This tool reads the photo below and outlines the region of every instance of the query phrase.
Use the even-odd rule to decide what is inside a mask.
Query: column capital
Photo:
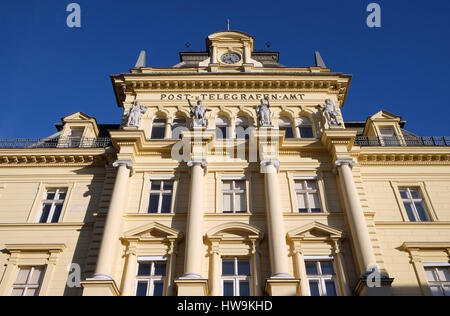
[[[200,165],[201,167],[206,169],[208,165],[207,161],[205,160],[192,160],[187,163],[188,167],[193,167],[197,165]]]
[[[126,166],[128,169],[133,170],[133,162],[130,160],[118,160],[111,165],[115,168],[117,168],[121,166]]]
[[[280,161],[277,159],[265,159],[267,160],[262,160],[260,164],[261,168],[261,173],[269,173],[268,171],[268,167],[271,166],[273,166],[276,170],[278,174],[280,167]]]
[[[340,167],[344,165],[348,165],[351,169],[352,168],[356,165],[356,163],[353,159],[349,158],[341,158],[343,159],[338,159],[335,161],[335,165],[336,167]]]

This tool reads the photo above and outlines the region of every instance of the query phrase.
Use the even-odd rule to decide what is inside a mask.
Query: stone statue
[[[147,109],[145,106],[141,106],[139,101],[135,101],[134,105],[131,108],[128,114],[126,125],[126,127],[139,127],[142,116],[146,113]]]
[[[339,121],[338,116],[339,114],[336,107],[335,103],[330,99],[326,99],[324,105],[319,105],[322,110],[323,110],[328,122],[330,126],[341,126],[341,124]]]
[[[265,99],[261,99],[261,104],[257,107],[256,111],[258,116],[259,124],[260,127],[268,127],[272,126],[271,117],[270,104],[269,99],[267,96]]]
[[[188,99],[188,101],[190,108],[190,114],[193,121],[192,125],[195,129],[195,127],[207,127],[208,125],[208,120],[206,117],[206,113],[212,110],[208,109],[202,105],[202,101],[199,99],[197,99],[197,104],[193,105],[190,99]]]

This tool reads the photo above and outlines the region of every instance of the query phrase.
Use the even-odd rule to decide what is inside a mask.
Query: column
[[[297,271],[298,275],[296,277],[300,279],[300,284],[301,296],[310,296],[309,284],[308,281],[306,272],[306,268],[305,264],[304,257],[302,250],[298,248],[294,250],[294,254],[297,267]]]
[[[173,281],[175,273],[176,258],[177,254],[176,243],[175,239],[170,241],[170,246],[168,252],[168,268],[165,293],[166,296],[173,296],[177,293],[175,293],[174,285]]]
[[[342,296],[351,296],[351,292],[348,283],[344,269],[344,263],[343,256],[341,250],[340,243],[337,239],[332,241],[333,245],[334,259],[336,268],[336,272],[338,277],[338,281],[340,285],[341,295]]]
[[[167,117],[166,121],[165,130],[165,134],[164,138],[167,139],[171,139],[172,137],[172,124],[173,118]]]
[[[353,179],[352,168],[356,163],[351,159],[338,159],[335,164],[339,173],[339,178],[345,201],[348,220],[350,224],[350,229],[352,233],[353,237],[354,246],[356,249],[360,264],[361,273],[365,273],[369,267],[376,265],[376,261],[370,238],[369,232],[355,184]]]
[[[269,232],[269,244],[271,264],[271,278],[293,278],[288,272],[288,253],[286,243],[286,235],[284,227],[284,223],[283,214],[281,206],[280,193],[278,179],[278,171],[280,163],[278,160],[266,160],[261,162],[262,173],[265,173],[265,184],[266,206],[267,212],[266,212],[268,232]]]
[[[221,259],[219,250],[219,246],[217,242],[213,242],[211,245],[210,254],[210,285],[211,287],[210,292],[212,296],[220,296],[222,295],[221,290]]]
[[[203,212],[203,187],[204,169],[207,165],[205,161],[192,161],[187,164],[191,168],[190,194],[189,205],[189,211],[187,221],[187,223],[185,265],[185,272],[182,278],[185,279],[202,279],[202,264],[203,236],[202,232]]]
[[[96,270],[94,277],[95,280],[112,280],[112,276],[115,262],[116,254],[119,248],[119,241],[122,225],[122,221],[125,211],[125,205],[126,201],[128,184],[130,176],[130,169],[132,169],[133,165],[131,161],[118,161],[113,164],[113,167],[118,168],[116,179],[107,216],[103,237],[99,253]]]
[[[137,260],[136,249],[130,247],[128,251],[126,270],[124,275],[124,279],[122,283],[123,284],[121,294],[123,296],[134,296],[135,281],[137,272],[137,267],[138,263]]]

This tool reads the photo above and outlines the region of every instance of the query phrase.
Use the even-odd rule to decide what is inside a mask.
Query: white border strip
[[[138,262],[157,261],[167,261],[168,258],[165,256],[150,256],[148,257],[138,257]]]
[[[424,267],[450,267],[450,263],[423,263]]]

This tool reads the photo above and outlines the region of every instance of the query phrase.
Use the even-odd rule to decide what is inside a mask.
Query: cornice
[[[54,153],[49,152],[40,154],[25,151],[21,153],[0,154],[0,167],[39,167],[43,166],[48,167],[71,167],[86,166],[105,163],[107,159],[104,151],[96,153],[88,152],[90,153],[83,153],[81,152],[76,154]]]
[[[388,152],[352,153],[351,156],[357,158],[359,164],[362,165],[450,165],[450,147],[447,151],[447,153],[443,152],[434,152],[431,150],[428,152],[412,152],[405,148],[403,152]]]

